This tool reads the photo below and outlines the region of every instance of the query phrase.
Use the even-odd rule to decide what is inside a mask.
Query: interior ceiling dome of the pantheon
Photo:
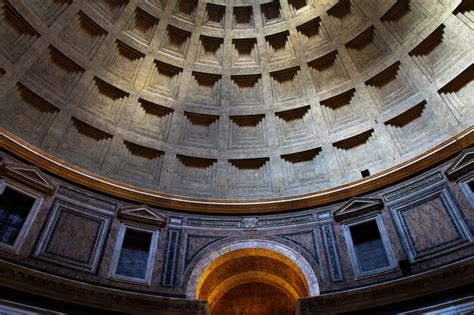
[[[194,0],[33,0],[1,1],[0,58],[1,127],[57,159],[107,178],[162,194],[212,199],[243,200],[285,197],[330,189],[362,179],[363,175],[380,173],[424,153],[471,126],[473,121],[473,33],[458,24],[463,23],[473,29],[472,1],[455,2],[442,0],[356,0],[233,0],[198,1]]]

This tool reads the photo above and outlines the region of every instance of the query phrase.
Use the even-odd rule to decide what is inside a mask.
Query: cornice
[[[42,296],[62,300],[72,303],[85,304],[107,310],[135,313],[138,308],[144,314],[207,314],[206,309],[207,302],[164,297],[155,295],[121,290],[64,278],[22,266],[17,265],[0,259],[0,277],[2,286]]]
[[[163,193],[126,184],[93,173],[61,160],[54,156],[41,150],[3,128],[0,128],[0,147],[9,152],[44,170],[62,178],[100,192],[139,203],[160,207],[184,211],[208,213],[238,214],[280,212],[316,206],[341,201],[394,183],[426,169],[444,160],[453,156],[474,143],[474,125],[470,127],[440,144],[411,159],[371,176],[340,186],[316,192],[279,198],[255,199],[215,199],[193,198]]]
[[[344,312],[376,307],[383,305],[391,304],[432,294],[474,283],[474,258],[469,258],[458,262],[419,274],[383,283],[356,289],[326,294],[315,297],[301,298],[299,304],[299,314],[303,315],[308,314],[314,314],[315,310],[322,313],[334,314]]]

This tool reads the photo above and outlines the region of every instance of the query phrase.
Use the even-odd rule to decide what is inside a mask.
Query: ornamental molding
[[[34,188],[48,195],[52,195],[57,189],[57,187],[38,167],[34,166],[24,165],[9,163],[4,163],[1,167],[0,172],[1,176],[8,177],[14,179]]]
[[[334,215],[334,219],[339,222],[349,218],[357,217],[371,212],[380,211],[384,208],[383,200],[376,198],[367,198],[355,197],[352,198],[342,206],[336,210],[335,209]]]
[[[161,228],[165,227],[167,222],[166,217],[158,212],[157,210],[150,207],[146,205],[141,205],[137,206],[125,207],[119,209],[118,214],[118,218],[125,219],[133,221],[157,226]]]
[[[456,180],[460,176],[474,170],[474,148],[469,148],[462,151],[447,170],[445,173],[448,178],[452,180]]]

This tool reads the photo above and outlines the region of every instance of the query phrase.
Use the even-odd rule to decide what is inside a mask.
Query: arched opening
[[[286,247],[276,243],[263,241],[259,242],[254,241],[231,244],[213,252],[218,253],[203,258],[197,265],[192,273],[188,287],[188,297],[208,301],[210,314],[295,314],[298,298],[319,294],[317,281],[312,270],[303,257]]]

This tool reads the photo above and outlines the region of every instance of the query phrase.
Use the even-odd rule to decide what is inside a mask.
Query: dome
[[[464,17],[468,9],[463,3],[453,15],[440,2],[292,0],[284,1],[174,1],[156,0],[138,1],[118,0],[88,1],[82,5],[63,0],[47,2],[30,1],[20,4],[3,1],[2,51],[1,127],[33,146],[62,165],[83,175],[104,178],[128,191],[133,190],[136,200],[152,195],[156,204],[170,199],[243,203],[258,200],[281,200],[335,193],[343,185],[354,185],[367,192],[371,178],[382,178],[386,184],[395,178],[386,176],[459,134],[472,125],[472,39],[472,33],[467,30],[459,32],[456,23],[467,23]]]

